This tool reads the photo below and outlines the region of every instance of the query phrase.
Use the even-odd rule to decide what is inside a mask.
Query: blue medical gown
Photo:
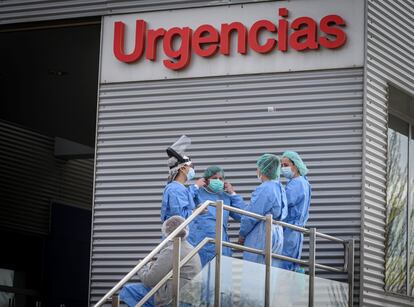
[[[133,307],[151,291],[151,288],[146,286],[141,283],[137,283],[135,284],[129,284],[124,286],[120,292],[119,296],[122,301],[126,303],[128,307]],[[142,306],[145,307],[154,307],[155,303],[154,296],[153,296]]]
[[[120,300],[124,302],[128,307],[135,307],[137,303],[143,299],[153,288],[148,287],[141,283],[136,283],[134,284],[128,284],[123,287],[120,292],[119,295]],[[153,295],[142,307],[153,307],[157,306]],[[180,307],[191,307],[195,305],[186,303],[180,302]],[[168,307],[172,307],[174,303],[170,303],[162,306]]]
[[[188,241],[194,246],[198,245],[204,238],[208,237],[215,238],[216,230],[215,232],[216,222],[216,208],[213,206],[208,206],[208,212],[199,216],[194,220],[194,224],[190,231]],[[192,186],[189,188],[194,197],[194,201],[198,206],[208,200],[214,201],[223,200],[224,204],[244,210],[245,204],[241,196],[237,195],[238,194],[233,195],[223,192],[217,194],[210,192],[204,188],[197,189]],[[199,252],[202,266],[206,265],[215,255],[215,245],[211,243],[207,243]],[[240,221],[241,217],[238,213],[223,210],[223,234],[222,239],[228,242],[229,238],[227,233],[229,217],[231,216],[235,221]],[[230,247],[223,247],[223,255],[230,256],[232,253]]]
[[[286,193],[288,204],[288,215],[286,219],[287,223],[299,226],[304,228],[309,216],[309,210],[311,198],[311,187],[306,177],[300,176],[290,180],[286,185]],[[285,227],[284,233],[283,255],[298,259],[300,259],[302,250],[303,240],[303,234]],[[299,269],[299,265],[291,262],[283,261],[282,267],[289,270],[295,271]]]
[[[270,181],[265,181],[252,193],[250,205],[246,206],[245,210],[264,216],[268,214],[272,214],[274,220],[284,220],[287,215],[287,203],[285,191],[283,187],[279,181],[274,180]],[[240,235],[245,238],[244,245],[250,247],[262,250],[265,248],[265,236],[266,238],[265,222],[247,216],[243,216],[241,220]],[[272,225],[272,252],[274,253],[281,254],[283,246],[283,228],[278,225]],[[244,252],[243,259],[246,260],[259,263],[264,263],[264,256],[248,252]],[[280,261],[276,259],[272,259],[272,266],[279,267],[280,265]]]
[[[195,206],[192,192],[182,184],[176,181],[172,181],[165,187],[163,195],[161,210],[161,221],[163,222],[172,216],[177,215],[181,216],[186,219],[191,215]]]

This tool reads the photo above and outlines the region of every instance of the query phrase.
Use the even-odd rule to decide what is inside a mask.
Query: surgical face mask
[[[283,167],[282,166],[281,171],[284,177],[286,177],[288,179],[292,179],[294,177],[294,173],[292,172],[291,167],[287,166],[289,167]]]
[[[193,168],[190,168],[187,174],[187,180],[192,180],[195,176],[195,172]]]
[[[218,179],[211,179],[209,180],[209,184],[208,186],[211,191],[215,193],[218,193],[223,191],[224,187],[224,182],[222,180]]]
[[[260,173],[257,173],[257,178],[259,182],[262,182],[261,175]]]

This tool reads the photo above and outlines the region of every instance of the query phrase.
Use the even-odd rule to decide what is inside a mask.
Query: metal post
[[[214,307],[221,307],[221,268],[222,246],[223,212],[223,202],[224,201],[220,200],[216,202],[216,228],[215,249],[216,255],[215,270],[215,288]]]
[[[348,277],[348,288],[349,286],[348,293],[348,306],[351,307],[353,306],[354,280],[354,241],[352,238],[348,243],[347,250],[348,254],[347,258],[348,258],[347,264],[348,263],[347,269]]]
[[[113,295],[112,298],[112,307],[119,307],[119,302],[120,304],[119,297],[118,295],[117,295]]]
[[[344,272],[348,272],[348,242],[344,242],[346,243],[343,243],[344,259],[343,273]]]
[[[180,298],[179,292],[180,288],[180,266],[181,252],[180,254],[181,246],[181,237],[176,237],[174,238],[173,249],[173,277],[172,284],[173,302],[173,307],[177,307],[181,304],[179,304]]]
[[[270,290],[271,278],[272,256],[272,222],[273,222],[271,214],[267,214],[269,215],[266,215],[266,228],[265,249],[265,267],[266,265],[265,272],[265,307],[269,307],[270,305]]]
[[[309,291],[308,295],[309,299],[309,307],[314,307],[314,302],[315,280],[315,264],[316,242],[316,229],[314,228],[310,228],[309,237]]]

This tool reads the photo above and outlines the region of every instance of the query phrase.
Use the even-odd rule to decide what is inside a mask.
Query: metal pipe
[[[348,241],[348,265],[347,269],[348,275],[348,306],[351,307],[353,306],[354,278],[354,240],[352,239]]]
[[[259,254],[264,256],[265,254],[263,250],[261,250],[245,246],[234,243],[224,241],[222,242],[223,246],[224,246],[248,252]]]
[[[255,218],[262,221],[265,221],[265,217],[258,214],[253,213],[248,211],[243,210],[238,208],[232,207],[228,205],[223,205],[223,209],[229,211],[234,212],[250,217]],[[212,206],[218,206],[216,205],[212,204],[214,205]]]
[[[113,295],[112,298],[112,302],[111,306],[114,307],[119,307],[120,299],[119,301],[119,296],[117,295]]]
[[[348,242],[343,244],[344,250],[344,264],[343,268],[344,272],[348,272],[348,250],[349,246]]]
[[[258,220],[265,221],[266,219],[265,217],[257,214],[253,213],[240,209],[226,205],[224,205],[223,208],[228,211],[234,212],[247,216],[258,219]],[[304,233],[309,233],[309,230],[305,228],[279,221],[274,220],[272,224],[278,225],[295,230]]]
[[[321,269],[333,272],[342,273],[346,272],[346,269],[344,272],[343,268],[337,268],[321,264],[319,264],[315,262],[315,267]]]
[[[214,294],[215,292],[214,303],[215,307],[221,307],[221,268],[222,246],[223,224],[223,209],[224,205],[222,200],[216,201],[216,223],[215,254],[216,259],[215,266],[215,287]]]
[[[265,226],[266,230],[265,245],[265,298],[264,303],[265,301],[265,307],[269,307],[270,305],[270,290],[271,276],[272,258],[273,260],[272,253],[272,216],[273,215],[270,214],[266,215],[266,222]]]
[[[314,307],[314,293],[315,287],[314,289],[315,277],[315,263],[316,241],[316,231],[315,227],[310,229],[309,254],[309,291],[308,295],[309,299],[309,307]]]
[[[173,306],[175,307],[179,307],[180,295],[180,267],[181,251],[180,253],[181,247],[181,237],[176,237],[175,239],[174,237],[173,250],[173,277],[172,284],[173,302]]]
[[[336,242],[338,243],[345,244],[347,243],[347,241],[342,239],[338,238],[325,234],[318,232],[316,232],[316,236],[321,238]]]
[[[290,228],[290,229],[306,234],[310,233],[309,232],[309,230],[303,227],[298,226],[291,224],[286,223],[281,221],[274,220],[273,223],[273,224],[281,226],[286,228]]]
[[[111,297],[142,268],[146,264],[157,254],[158,254],[161,249],[170,241],[175,237],[189,224],[193,221],[195,217],[205,210],[209,205],[214,203],[210,201],[206,201],[193,212],[186,220],[152,251],[141,261],[123,278],[109,291],[93,306],[98,307],[102,305]]]
[[[224,204],[223,209],[229,211],[234,212],[264,221],[265,221],[265,217],[262,216],[254,213],[248,212],[244,210],[233,207]],[[277,225],[304,233],[305,234],[309,234],[310,230],[306,228],[290,224],[285,222],[274,220],[273,219],[273,224]],[[317,234],[316,232],[317,237],[323,238],[329,240],[340,243],[347,243],[347,241],[342,239],[338,238],[325,234],[317,232]]]
[[[223,246],[229,247],[235,249],[262,255],[265,255],[264,251],[257,249],[240,245],[234,243],[223,241]],[[276,254],[272,253],[272,257],[281,260],[293,262],[301,265],[308,266],[310,262],[303,260],[301,260],[278,254]],[[341,273],[346,272],[346,270],[344,271],[341,267],[341,269],[320,264],[315,263],[315,267],[318,268],[329,271]]]
[[[160,288],[172,277],[173,273],[172,269],[169,273],[164,276],[164,278],[159,281],[158,284],[151,289],[135,306],[136,307],[142,307],[159,289]],[[180,268],[187,264],[189,260],[197,254],[201,248],[203,248],[207,243],[214,242],[214,239],[209,238],[205,238],[181,261],[180,262]]]

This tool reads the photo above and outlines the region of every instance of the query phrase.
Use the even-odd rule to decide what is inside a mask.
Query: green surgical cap
[[[261,174],[265,175],[267,177],[272,180],[277,179],[280,177],[280,160],[278,156],[271,154],[264,154],[258,159],[256,164]]]
[[[205,171],[203,177],[206,179],[208,179],[218,173],[220,173],[223,177],[224,179],[224,171],[221,167],[217,166],[209,166]]]
[[[293,151],[285,151],[282,156],[282,158],[286,158],[290,159],[297,168],[301,176],[306,176],[308,172],[308,170],[305,164],[300,157],[299,154]]]

